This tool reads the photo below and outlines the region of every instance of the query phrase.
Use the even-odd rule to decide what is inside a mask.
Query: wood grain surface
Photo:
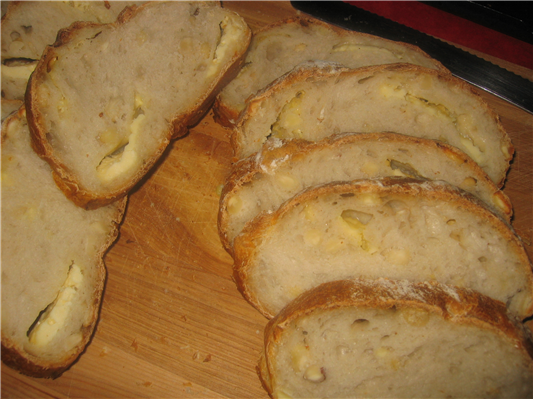
[[[18,374],[2,364],[2,398],[9,398],[256,398],[268,398],[255,371],[262,345],[263,329],[267,321],[241,297],[232,279],[232,260],[222,247],[217,234],[216,222],[220,187],[229,172],[232,153],[229,143],[230,131],[216,124],[210,112],[187,136],[172,143],[159,163],[131,195],[119,239],[105,257],[108,275],[100,319],[93,340],[76,364],[56,380],[34,379]],[[533,116],[486,93],[481,94],[496,109],[516,148],[516,154],[505,188],[513,203],[515,212],[514,225],[532,258],[533,209]],[[253,30],[264,25],[297,14],[288,2],[224,2],[224,6],[241,13]],[[490,57],[484,57],[532,80],[533,71]]]

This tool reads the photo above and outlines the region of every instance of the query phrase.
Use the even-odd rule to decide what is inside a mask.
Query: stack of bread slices
[[[103,255],[118,235],[118,227],[123,217],[128,193],[143,177],[162,154],[172,138],[182,135],[203,116],[220,90],[239,70],[251,37],[250,29],[241,17],[216,3],[202,2],[147,2],[143,4],[103,2],[12,2],[2,20],[2,60],[13,57],[2,65],[2,100],[24,101],[15,112],[4,120],[2,133],[2,362],[21,372],[34,377],[58,377],[78,358],[88,343],[96,325],[105,279]],[[15,61],[19,57],[36,61],[21,64]],[[4,72],[17,80],[4,79]],[[68,24],[57,33],[58,24]],[[21,86],[22,94],[16,92],[17,86]]]
[[[502,188],[515,149],[493,110],[466,83],[454,77],[438,63],[412,47],[334,28],[317,21],[302,18],[266,27],[253,38],[243,70],[218,96],[214,109],[220,122],[232,127],[233,167],[221,194],[218,224],[221,241],[234,260],[234,277],[243,296],[269,320],[259,370],[265,388],[273,398],[308,397],[530,397],[533,393],[533,352],[528,330],[521,323],[533,313],[533,278],[531,265],[522,243],[511,227],[512,207]]]

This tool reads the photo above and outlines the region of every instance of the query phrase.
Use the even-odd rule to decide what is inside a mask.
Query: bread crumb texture
[[[49,369],[66,366],[74,360],[88,341],[96,320],[104,276],[102,254],[116,237],[117,223],[121,220],[124,209],[124,201],[92,211],[85,211],[69,201],[57,187],[52,177],[50,167],[34,153],[30,145],[30,138],[23,107],[18,113],[6,119],[2,127],[2,166],[1,171],[2,197],[2,359],[8,364],[20,365],[26,362],[37,369],[37,376]]]
[[[401,177],[370,180],[358,180],[351,183],[332,183],[310,188],[292,198],[271,214],[263,214],[247,226],[235,241],[235,248],[237,271],[244,281],[243,286],[254,302],[273,316],[301,293],[321,283],[353,277],[406,279],[413,281],[438,281],[455,286],[471,288],[507,304],[512,312],[524,318],[530,315],[533,299],[531,264],[521,243],[509,226],[472,197],[444,182],[416,181]]]
[[[440,70],[446,70],[440,63],[432,59],[415,47],[369,35],[337,28],[319,21],[302,18],[293,18],[265,27],[255,34],[246,57],[245,65],[238,75],[220,94],[221,108],[230,110],[235,113],[242,111],[249,96],[263,88],[282,75],[288,72],[297,65],[312,60],[334,63],[351,68],[357,68],[365,66],[406,62]]]
[[[515,328],[507,321],[500,324],[501,329],[493,328],[489,319],[475,312],[478,306],[490,306],[472,299],[439,285],[426,286],[380,279],[375,282],[364,281],[331,283],[328,289],[320,287],[312,292],[316,299],[304,299],[269,324],[265,342],[266,367],[261,368],[262,375],[275,398],[317,397],[443,397],[530,397],[533,393],[533,365]],[[461,319],[446,311],[447,306],[461,310]],[[365,291],[365,295],[358,295],[359,290]],[[348,298],[353,291],[354,298]]]
[[[386,65],[350,70],[327,70],[309,63],[297,67],[251,99],[241,116],[234,133],[234,148],[239,158],[243,158],[259,151],[263,143],[273,137],[283,139],[302,139],[314,142],[337,133],[355,132],[359,133],[394,132],[416,137],[437,140],[458,148],[480,165],[497,186],[502,186],[514,150],[510,140],[495,114],[482,99],[471,91],[463,81],[433,70],[412,65]]]
[[[478,165],[454,147],[431,140],[391,133],[345,133],[324,138],[315,143],[294,139],[274,139],[266,143],[259,152],[236,164],[233,173],[228,179],[221,200],[219,225],[225,246],[230,250],[235,236],[239,234],[247,223],[262,212],[274,211],[284,202],[304,189],[334,181],[349,181],[359,179],[398,176],[436,180],[442,180],[469,192],[482,200],[504,219],[509,222],[512,212],[512,207],[509,199],[488,177]]]
[[[39,139],[45,142],[49,158],[54,157],[53,165],[61,170],[82,189],[99,196],[127,189],[146,172],[146,168],[158,158],[174,134],[184,134],[183,129],[195,122],[204,111],[222,79],[246,48],[250,29],[239,16],[213,3],[175,2],[152,2],[122,15],[116,23],[103,25],[85,24],[65,30],[54,48],[48,48],[30,83],[33,118],[36,122]]]

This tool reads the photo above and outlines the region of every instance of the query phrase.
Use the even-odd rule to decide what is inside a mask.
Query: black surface
[[[424,1],[420,1],[422,3],[465,19],[528,43],[533,45],[533,3],[529,1]]]
[[[526,79],[454,46],[421,32],[341,1],[291,1],[293,7],[315,17],[343,28],[379,36],[390,40],[399,41],[416,45],[432,57],[438,60],[456,76],[515,105],[528,112],[533,113],[533,82]]]

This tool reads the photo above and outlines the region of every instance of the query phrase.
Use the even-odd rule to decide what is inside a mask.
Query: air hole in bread
[[[46,133],[46,139],[49,144],[50,142],[50,145],[54,145],[55,140],[55,136],[51,133],[50,132]]]
[[[44,314],[49,310],[53,303],[50,303],[47,307],[40,312],[34,321],[28,329],[26,334],[29,338],[32,332],[38,324],[43,317]]]
[[[191,16],[195,16],[194,17],[198,16],[200,12],[200,8],[198,7],[197,6],[194,10],[193,12],[192,10]]]
[[[26,66],[30,64],[35,64],[36,62],[37,61],[31,59],[25,58],[11,58],[3,61],[3,65],[11,67],[15,67]]]
[[[10,36],[11,40],[15,41],[15,40],[19,39],[21,35],[20,34],[20,33],[16,31],[12,31],[10,34]]]
[[[94,35],[91,37],[87,38],[87,40],[92,40],[99,36],[102,32],[101,30],[100,32],[98,32]]]
[[[365,319],[357,319],[352,323],[352,327],[355,326],[368,326],[370,322],[369,320]]]

